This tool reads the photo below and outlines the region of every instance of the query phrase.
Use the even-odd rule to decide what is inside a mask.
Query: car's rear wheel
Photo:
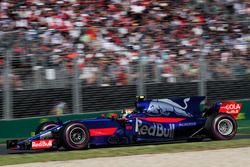
[[[81,123],[79,122],[71,122],[67,124],[63,130],[62,134],[63,144],[65,148],[71,150],[75,150],[86,149],[88,146],[89,141],[90,137],[88,129]]]
[[[233,138],[236,134],[237,130],[237,123],[235,119],[230,115],[225,113],[215,113],[217,114],[210,115],[207,120],[205,124],[205,128],[210,138],[217,140],[229,140]]]
[[[39,134],[41,132],[45,131],[54,127],[58,126],[59,125],[55,122],[53,121],[49,121],[47,122],[42,123],[36,128],[35,133],[35,135]]]

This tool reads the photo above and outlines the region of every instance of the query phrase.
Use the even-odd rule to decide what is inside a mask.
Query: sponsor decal
[[[45,140],[36,140],[32,141],[32,149],[41,149],[50,148],[54,145],[53,144],[54,139],[47,139]]]
[[[222,102],[220,107],[219,112],[226,113],[230,114],[231,115],[235,118],[237,118],[238,115],[242,107],[242,103],[237,103],[234,101],[231,101],[227,102]]]
[[[187,102],[191,99],[189,98],[185,98],[183,101],[183,103],[186,105],[183,107],[181,106],[177,103],[176,103],[169,99],[163,99],[155,101],[156,100],[151,101],[150,103],[147,111],[146,114],[152,116],[159,116],[163,115],[164,116],[168,116],[172,113],[176,113],[174,114],[187,117],[193,117],[192,114],[189,113],[185,111],[188,107],[188,106]]]
[[[157,137],[173,138],[174,136],[175,124],[170,124],[164,125],[161,123],[153,123],[147,124],[149,123],[144,123],[144,121],[136,119],[136,133],[137,131],[139,135],[143,135]]]
[[[198,124],[195,122],[190,122],[186,123],[179,123],[180,128],[181,127],[190,126],[196,126]]]

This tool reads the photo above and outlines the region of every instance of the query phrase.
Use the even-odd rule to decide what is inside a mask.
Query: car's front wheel
[[[67,124],[63,130],[62,134],[63,144],[65,148],[71,150],[75,150],[86,149],[88,146],[89,141],[90,137],[88,129],[81,123],[79,122],[71,122]]]
[[[205,128],[207,132],[209,137],[216,140],[229,140],[233,138],[236,134],[237,130],[237,123],[236,121],[231,115],[223,113],[215,113],[217,114],[210,115],[207,120],[205,124]]]
[[[52,121],[47,121],[49,122],[44,122],[42,123],[37,127],[35,131],[35,135],[39,134],[41,132],[45,131],[54,127],[58,126],[58,124],[56,122]]]

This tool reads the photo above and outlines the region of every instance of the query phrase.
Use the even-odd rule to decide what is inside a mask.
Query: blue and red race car
[[[228,140],[233,138],[237,131],[237,124],[236,119],[242,107],[242,103],[237,103],[233,101],[221,102],[217,102],[212,106],[200,112],[200,103],[206,98],[202,96],[182,97],[163,99],[152,99],[154,100],[145,99],[144,96],[139,96],[136,101],[134,109],[126,109],[121,112],[121,116],[109,118],[103,117],[99,117],[95,119],[88,119],[63,122],[46,122],[41,124],[36,130],[36,135],[24,140],[11,140],[7,141],[7,149],[17,150],[58,149],[62,147],[69,150],[76,150],[90,148],[93,146],[106,145],[115,145],[137,143],[162,141],[179,140],[187,139],[188,140],[209,138],[217,140]]]

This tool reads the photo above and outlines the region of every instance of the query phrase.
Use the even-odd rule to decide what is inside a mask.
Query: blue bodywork
[[[186,139],[193,138],[199,136],[204,136],[204,133],[200,133],[200,131],[203,127],[207,118],[203,118],[200,109],[200,103],[206,98],[202,96],[195,96],[193,97],[187,97],[151,100],[142,100],[136,102],[134,111],[122,118],[107,118],[99,117],[95,119],[76,120],[81,123],[89,130],[90,134],[89,146],[96,145],[130,144],[136,142],[159,141]],[[16,144],[16,149],[27,149],[27,147],[33,140],[48,139],[52,138],[60,142],[60,135],[58,135],[65,126],[72,121],[62,123],[58,123],[58,126],[51,128],[25,140],[18,141]]]

